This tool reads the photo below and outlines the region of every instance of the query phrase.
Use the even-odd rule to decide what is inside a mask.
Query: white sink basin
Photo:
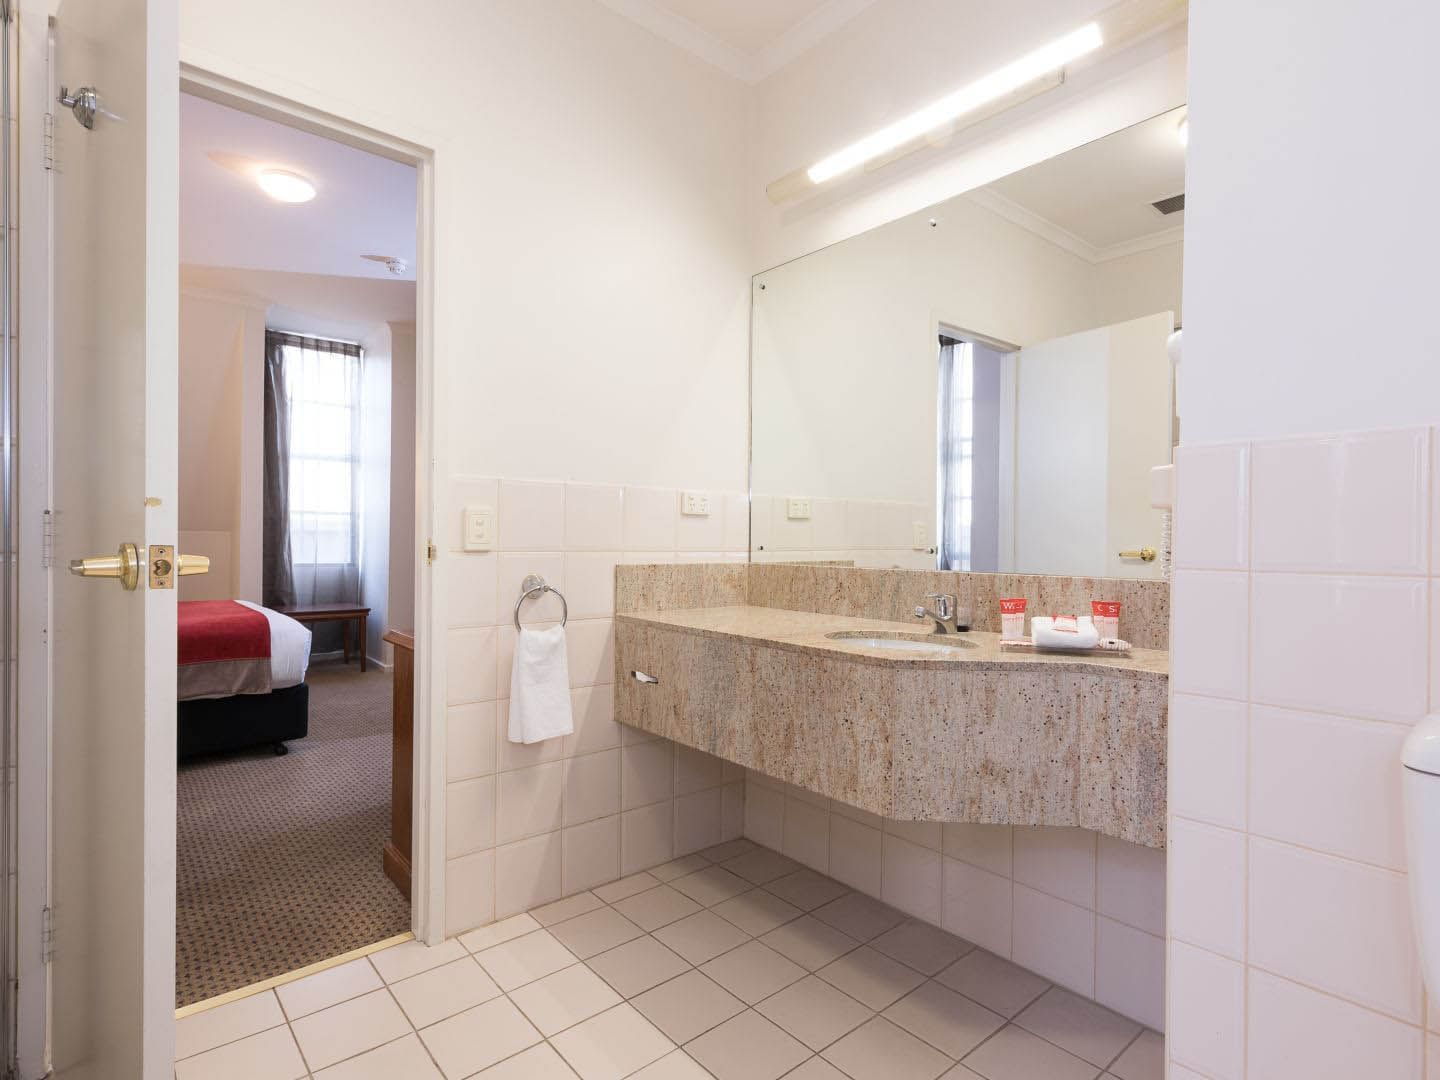
[[[938,654],[951,653],[961,649],[974,647],[974,643],[963,638],[943,639],[933,635],[899,636],[880,636],[859,631],[846,631],[827,634],[827,638],[840,644],[869,649]]]

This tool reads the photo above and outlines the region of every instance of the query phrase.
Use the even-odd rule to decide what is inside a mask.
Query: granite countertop
[[[1003,649],[995,632],[969,631],[956,636],[936,635],[937,642],[959,640],[966,643],[949,654],[880,650],[829,639],[827,634],[865,632],[874,637],[899,636],[912,637],[926,630],[920,619],[908,623],[753,606],[726,606],[618,613],[617,620],[665,626],[696,635],[736,639],[778,648],[895,667],[927,667],[937,665],[961,665],[978,670],[1050,670],[1159,679],[1168,679],[1169,655],[1164,650],[1132,649],[1129,655],[1064,653]]]

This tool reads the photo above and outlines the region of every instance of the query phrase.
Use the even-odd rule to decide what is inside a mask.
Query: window
[[[295,566],[357,566],[359,558],[358,501],[359,393],[361,350],[357,344],[283,334],[283,366],[289,410],[289,500],[291,557]]]
[[[972,569],[972,527],[974,515],[974,348],[971,343],[942,336],[940,353],[939,464],[939,504],[940,569],[967,571]]]

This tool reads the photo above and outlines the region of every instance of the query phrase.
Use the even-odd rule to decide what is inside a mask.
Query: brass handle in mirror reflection
[[[1155,548],[1147,546],[1138,550],[1132,550],[1122,551],[1118,553],[1119,557],[1125,559],[1138,559],[1148,563],[1156,560],[1158,553]]]
[[[137,545],[128,542],[122,544],[116,555],[87,557],[70,561],[70,572],[76,576],[118,579],[125,590],[132,591],[138,587],[140,572],[140,555]]]

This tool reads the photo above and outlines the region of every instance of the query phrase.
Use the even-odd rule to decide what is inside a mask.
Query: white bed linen
[[[311,646],[311,631],[304,625],[288,616],[254,603],[240,600],[240,604],[264,614],[270,624],[271,648],[272,689],[281,689],[297,685],[304,681],[308,668]]]

